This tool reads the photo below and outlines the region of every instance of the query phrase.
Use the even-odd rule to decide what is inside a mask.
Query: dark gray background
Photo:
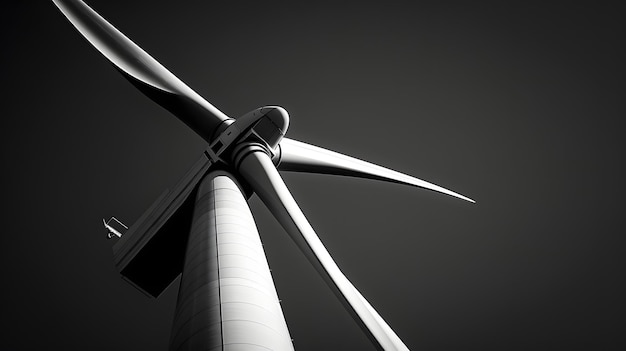
[[[226,114],[235,117],[260,106],[277,103],[291,112],[288,136],[378,163],[444,186],[478,200],[476,205],[426,191],[391,184],[318,175],[284,174],[287,184],[340,267],[412,350],[622,349],[624,345],[624,183],[625,9],[602,4],[548,3],[360,2],[349,4],[200,1],[92,0],[88,3]],[[130,225],[165,188],[173,185],[206,147],[192,131],[130,86],[74,29],[50,1],[12,1],[2,10],[2,167],[1,304],[0,349],[165,350],[167,346],[178,287],[172,286],[157,300],[148,299],[118,277],[100,218],[115,215]],[[256,197],[252,201],[289,327],[298,350],[365,350],[372,346]]]

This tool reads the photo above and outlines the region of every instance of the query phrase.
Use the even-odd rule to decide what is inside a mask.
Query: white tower
[[[187,246],[184,265],[171,337],[170,350],[294,350],[256,226],[246,200],[234,177],[227,172],[215,171],[208,174],[198,186],[192,223]]]

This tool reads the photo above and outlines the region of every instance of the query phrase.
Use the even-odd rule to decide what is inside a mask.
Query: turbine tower
[[[115,264],[124,278],[148,296],[157,297],[182,273],[170,344],[170,350],[292,350],[293,347],[254,221],[246,200],[254,194],[258,196],[297,245],[374,345],[380,350],[409,350],[392,329],[343,274],[320,240],[287,188],[278,171],[321,173],[375,179],[429,189],[472,202],[469,198],[428,182],[379,166],[306,143],[284,137],[289,124],[289,115],[282,107],[267,106],[256,109],[236,119],[229,117],[199,95],[80,0],[52,0],[55,4],[83,36],[112,63],[119,72],[143,93],[190,127],[207,142],[208,146],[200,158],[171,191],[165,191],[113,246]]]

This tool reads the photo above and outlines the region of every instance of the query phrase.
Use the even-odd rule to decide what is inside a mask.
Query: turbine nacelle
[[[247,123],[248,120],[253,121],[252,133],[261,139],[269,147],[271,151],[275,150],[279,143],[285,135],[289,125],[289,115],[285,109],[279,106],[266,106],[254,110],[237,119],[237,122],[240,121]]]
[[[209,158],[214,161],[222,160],[228,161],[238,154],[235,150],[251,143],[260,145],[264,149],[272,156],[276,156],[278,146],[285,134],[289,124],[289,116],[286,110],[279,106],[263,106],[247,113],[233,121],[232,119],[223,122],[222,128],[218,129],[217,136],[213,138],[207,151]],[[238,146],[233,149],[230,146]]]

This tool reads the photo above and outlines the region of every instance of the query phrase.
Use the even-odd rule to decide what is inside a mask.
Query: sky
[[[234,118],[263,105],[280,105],[290,112],[289,137],[360,158],[430,181],[477,200],[476,204],[418,189],[373,181],[322,175],[283,173],[287,185],[340,268],[412,350],[484,350],[623,349],[625,345],[624,206],[626,56],[624,6],[606,3],[546,2],[358,2],[337,4],[318,2],[91,0],[86,2],[224,113]],[[0,349],[131,350],[167,350],[178,286],[174,283],[157,299],[149,299],[119,277],[112,259],[113,240],[107,240],[101,219],[114,216],[131,225],[165,188],[172,187],[201,154],[206,142],[170,114],[141,94],[75,31],[50,0],[8,3],[2,15],[2,134],[3,234],[0,238],[1,300]],[[256,196],[250,199],[296,350],[369,350],[372,345]]]

